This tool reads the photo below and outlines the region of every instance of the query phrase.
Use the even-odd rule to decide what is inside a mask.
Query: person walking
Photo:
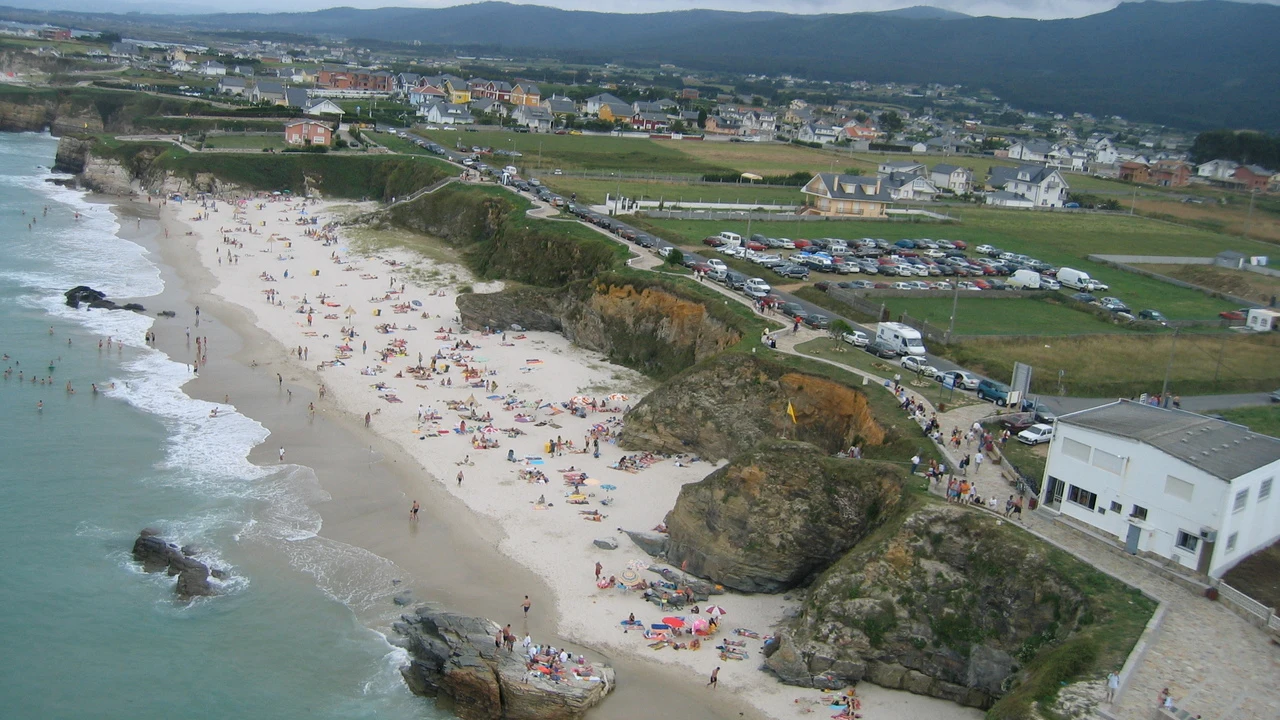
[[[411,511],[410,515],[411,521],[417,521],[420,508],[418,500],[414,500],[412,504]]]
[[[911,463],[910,474],[915,475],[919,466],[921,462],[921,458],[918,453],[913,455],[911,459]]]
[[[718,675],[720,668],[718,665],[712,672],[707,686],[712,688],[714,690],[718,685]]]
[[[1113,704],[1119,687],[1119,677],[1117,673],[1113,671],[1108,673],[1106,680],[1107,688],[1107,702]]]
[[[457,475],[457,485],[460,487],[462,484],[464,477],[464,473],[460,470]]]
[[[974,454],[973,460],[975,467],[975,476],[980,474],[985,457],[983,452],[980,450]]]
[[[284,462],[285,456],[285,449],[282,445],[279,450],[279,460],[280,462]]]
[[[528,615],[531,605],[531,601],[528,595],[526,595],[521,605],[523,610],[523,616],[527,619]]]
[[[602,573],[603,568],[601,562],[596,562],[594,568],[595,574],[595,578],[597,582],[599,581]]]

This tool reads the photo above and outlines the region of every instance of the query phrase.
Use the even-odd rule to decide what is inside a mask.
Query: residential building
[[[631,105],[624,103],[606,103],[600,106],[598,113],[598,117],[602,120],[616,122],[629,122],[632,116]]]
[[[469,111],[466,105],[440,102],[430,105],[426,111],[426,122],[444,125],[457,125],[474,124],[475,120]]]
[[[553,116],[559,116],[576,115],[578,111],[576,103],[567,97],[559,96],[553,96],[543,100],[542,106],[552,113]]]
[[[468,82],[472,99],[485,98],[504,103],[512,103],[512,85],[505,81],[492,81],[480,79],[474,79]]]
[[[190,72],[193,68],[191,64],[185,60],[179,59],[171,62],[169,66],[169,71],[176,73],[181,73]]]
[[[341,117],[344,113],[343,109],[331,100],[323,98],[310,98],[301,106],[305,115],[316,117],[327,115],[335,115]]]
[[[227,75],[227,70],[226,66],[219,62],[210,60],[201,64],[199,68],[200,73],[207,76],[217,76],[219,77]]]
[[[669,124],[668,119],[665,113],[657,112],[636,112],[631,119],[631,124],[635,129],[645,131],[657,131],[667,128]]]
[[[1149,180],[1149,166],[1145,163],[1133,161],[1120,163],[1119,174],[1119,179],[1123,181],[1138,183],[1147,183]]]
[[[453,76],[446,76],[441,89],[445,91],[449,104],[461,106],[465,105],[472,100],[470,87],[462,80]]]
[[[1166,159],[1157,161],[1155,165],[1151,168],[1149,174],[1151,182],[1161,187],[1183,187],[1188,185],[1193,174],[1193,170],[1190,164],[1181,160]]]
[[[1232,177],[1232,175],[1239,166],[1236,162],[1224,159],[1215,159],[1196,166],[1196,175],[1203,178],[1225,180]]]
[[[1053,148],[1052,144],[1042,139],[1032,139],[1014,142],[1008,149],[1008,158],[1026,162],[1045,163],[1048,159],[1048,155]]]
[[[861,141],[874,142],[882,133],[868,120],[863,122],[853,121],[845,123],[841,128],[841,134],[852,141]]]
[[[548,109],[539,105],[532,105],[523,104],[517,105],[511,116],[514,122],[519,125],[527,128],[534,132],[548,132],[552,129],[554,118]]]
[[[332,143],[333,135],[332,129],[324,123],[312,120],[298,120],[287,123],[285,127],[285,140],[288,145],[323,145],[327,146]]]
[[[608,92],[585,99],[584,103],[585,111],[587,115],[599,115],[602,108],[607,105],[629,105],[624,101]]]
[[[810,203],[809,213],[821,215],[860,218],[885,218],[886,210],[892,199],[887,189],[882,187],[880,177],[846,175],[833,173],[819,173],[802,188]]]
[[[926,175],[907,172],[893,172],[881,176],[881,187],[889,192],[890,197],[895,201],[908,201],[931,200],[939,194],[939,190]]]
[[[1257,165],[1244,165],[1236,168],[1231,177],[1240,183],[1243,189],[1254,191],[1265,191],[1274,173]]]
[[[1130,553],[1160,558],[1188,570],[1217,578],[1251,553],[1280,539],[1280,488],[1273,487],[1280,470],[1280,439],[1255,433],[1246,427],[1180,410],[1125,400],[1058,417],[1046,464],[1041,507],[1120,541]]]
[[[541,104],[541,91],[537,85],[526,81],[521,81],[514,85],[511,92],[511,102],[516,105],[537,106]]]
[[[700,94],[698,90],[693,88],[683,88],[680,93],[681,100],[698,100]]]
[[[255,85],[250,96],[252,101],[256,103],[265,103],[269,104],[282,105],[286,103],[285,86],[281,83],[276,81],[260,80]]]
[[[395,88],[395,76],[384,70],[373,70],[361,68],[331,67],[325,66],[317,73],[314,79],[315,84],[322,88],[338,90],[351,90],[378,93],[391,93]]]
[[[839,137],[842,130],[823,122],[816,122],[802,126],[796,135],[796,139],[805,142],[827,144],[834,143]],[[711,123],[711,118],[708,118],[708,131],[710,131]]]
[[[927,169],[924,164],[912,161],[886,161],[879,164],[877,171],[877,175],[886,176],[893,173],[914,174],[921,175],[926,173]]]
[[[967,195],[972,193],[974,189],[973,172],[969,168],[945,164],[936,164],[930,174],[930,179],[937,188],[950,191],[958,195]]]
[[[224,76],[218,80],[217,90],[219,94],[241,96],[245,96],[248,91],[248,87],[246,79],[242,77],[228,77]]]
[[[1045,208],[1060,207],[1066,203],[1069,186],[1057,169],[1034,165],[1022,165],[1014,168],[1004,167],[994,167],[988,184],[997,190],[987,195],[986,204],[1006,207],[1030,207]]]
[[[474,114],[480,113],[489,114],[502,118],[510,117],[510,112],[507,107],[497,100],[489,97],[481,97],[473,100],[468,105],[469,110]]]
[[[409,90],[408,94],[409,104],[421,107],[434,102],[442,102],[448,99],[447,93],[440,88],[432,85],[421,85],[413,87]]]

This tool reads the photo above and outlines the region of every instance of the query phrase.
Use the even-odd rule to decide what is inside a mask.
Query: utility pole
[[[1175,328],[1172,338],[1171,345],[1171,349],[1162,386],[1161,397],[1163,403],[1163,398],[1167,395],[1171,370],[1173,364],[1176,347],[1176,342],[1180,328]]]
[[[947,336],[947,342],[950,343],[954,332],[956,317],[958,308],[959,288],[959,281],[953,281],[953,303]]]
[[[1134,190],[1131,202],[1131,206],[1130,215],[1135,215],[1136,199],[1138,188],[1135,182]]]
[[[1251,228],[1252,217],[1254,209],[1254,205],[1257,193],[1257,189],[1255,188],[1251,190],[1250,197],[1250,202],[1243,236],[1247,239]]]
[[[1219,380],[1219,375],[1226,344],[1227,336],[1224,332],[1221,343],[1219,354],[1216,362],[1214,379],[1215,383]]]

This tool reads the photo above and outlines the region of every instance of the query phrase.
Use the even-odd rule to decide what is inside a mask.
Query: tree
[[[685,125],[683,121],[677,119],[671,123],[669,128],[672,133],[684,133],[686,129]]]
[[[832,338],[838,340],[845,334],[853,332],[853,328],[849,323],[842,319],[835,319],[830,322],[829,328],[829,332]]]
[[[879,119],[881,130],[885,131],[890,138],[902,130],[905,124],[897,112],[889,110],[881,113]]]
[[[859,123],[865,123],[870,116],[864,111],[859,110],[854,113],[854,119]]]
[[[697,124],[700,129],[706,128],[707,114],[706,109],[699,109],[698,113]]]
[[[684,256],[680,249],[672,247],[669,253],[665,259],[665,263],[675,266],[683,266]]]
[[[1011,111],[1006,111],[997,118],[1000,125],[1008,127],[1017,127],[1025,122],[1025,117],[1017,112]]]

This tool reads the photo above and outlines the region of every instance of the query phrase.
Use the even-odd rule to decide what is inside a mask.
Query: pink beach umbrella
[[[719,617],[728,613],[721,607],[716,605],[712,605],[704,608],[704,613],[712,617]]]

